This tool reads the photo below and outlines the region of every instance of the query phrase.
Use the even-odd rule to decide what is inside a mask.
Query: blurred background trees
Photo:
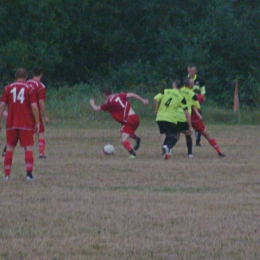
[[[160,85],[167,86],[172,79],[185,77],[187,65],[194,62],[197,66],[200,74],[205,80],[207,88],[207,95],[215,101],[228,106],[233,92],[234,80],[238,77],[240,84],[240,97],[246,105],[254,107],[259,106],[260,86],[259,66],[260,46],[260,2],[252,0],[218,0],[206,1],[198,0],[176,1],[164,0],[123,0],[119,1],[109,0],[11,0],[3,0],[0,9],[0,62],[1,84],[5,85],[13,79],[16,68],[24,66],[30,70],[36,65],[40,64],[45,69],[45,73],[47,85],[57,88],[64,85],[72,86],[81,82],[98,85],[109,84],[116,90],[129,88],[143,92],[157,92]]]

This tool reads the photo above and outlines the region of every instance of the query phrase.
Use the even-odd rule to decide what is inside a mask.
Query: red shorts
[[[15,147],[17,144],[19,139],[20,143],[21,148],[22,147],[34,145],[34,130],[29,130],[13,129],[9,129],[11,130],[6,130],[6,135],[7,145]]]
[[[126,133],[130,135],[135,135],[135,132],[138,127],[140,123],[140,120],[138,115],[137,114],[133,114],[133,115],[128,116],[127,122],[123,125],[121,129],[121,133]]]
[[[198,120],[200,121],[193,122],[191,123],[193,128],[196,132],[200,132],[200,133],[205,131],[206,129],[206,128],[202,120]]]
[[[202,118],[201,120],[199,116],[198,118],[198,115],[194,112],[192,112],[191,119],[191,123],[193,128],[196,132],[200,132],[200,133],[206,130],[206,128],[202,120]]]

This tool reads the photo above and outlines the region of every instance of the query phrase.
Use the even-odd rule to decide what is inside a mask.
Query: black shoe
[[[41,159],[45,159],[48,158],[44,155],[40,155],[39,158]]]
[[[136,145],[134,146],[134,150],[138,150],[140,145],[141,139],[142,138],[138,137],[136,139]]]
[[[196,146],[201,147],[203,146],[199,143],[196,143]]]
[[[33,172],[27,172],[27,175],[26,180],[29,181],[33,181],[34,179],[32,173]]]
[[[5,146],[2,152],[2,157],[5,157],[7,147]]]
[[[221,153],[217,154],[220,156],[218,157],[225,157],[225,154]]]

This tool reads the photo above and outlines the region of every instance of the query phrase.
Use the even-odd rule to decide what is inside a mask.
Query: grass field
[[[219,158],[210,145],[203,138],[201,148],[194,147],[194,159],[189,159],[186,154],[185,140],[183,136],[172,152],[172,160],[164,161],[161,157],[161,140],[155,123],[143,123],[137,133],[143,138],[137,160],[129,160],[128,155],[119,143],[119,124],[105,120],[105,129],[93,122],[86,127],[47,126],[47,160],[39,160],[37,151],[35,147],[35,181],[31,183],[25,182],[25,168],[22,149],[17,147],[14,156],[11,178],[9,182],[0,180],[1,203],[0,208],[1,215],[0,230],[0,260],[68,260],[103,259],[114,260],[143,259],[182,260],[239,259],[256,260],[260,259],[260,151],[259,126],[208,126],[209,133],[216,138],[227,158]],[[112,143],[117,150],[114,156],[104,156],[102,149],[106,143]],[[5,141],[2,133],[1,140]]]

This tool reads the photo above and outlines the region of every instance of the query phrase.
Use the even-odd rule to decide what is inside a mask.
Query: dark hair
[[[190,84],[190,78],[184,78],[183,80],[183,84],[184,86],[188,86],[189,88]]]
[[[24,68],[18,68],[15,75],[16,79],[26,79],[28,75],[28,73],[26,69]]]
[[[188,68],[192,68],[193,67],[197,68],[198,67],[194,64],[192,63],[188,65]]]
[[[37,66],[37,67],[34,68],[33,73],[35,76],[40,76],[43,72],[42,68]]]
[[[113,93],[110,87],[106,87],[102,90],[102,94],[103,93],[106,95],[111,95]]]
[[[179,79],[175,79],[177,80],[174,80],[174,82],[177,88],[180,89],[181,87],[181,81]]]

